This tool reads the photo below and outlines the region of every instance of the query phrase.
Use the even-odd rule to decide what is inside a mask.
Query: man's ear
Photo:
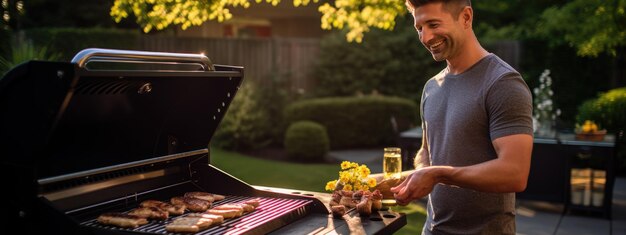
[[[467,29],[472,27],[473,15],[473,10],[471,7],[467,6],[465,6],[460,15],[460,16],[465,28]]]

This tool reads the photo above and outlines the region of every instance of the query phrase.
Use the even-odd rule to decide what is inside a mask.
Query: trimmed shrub
[[[586,120],[593,120],[603,128],[605,128],[610,132],[615,132],[619,130],[626,130],[626,87],[621,88],[616,88],[600,94],[597,98],[585,101],[582,105],[579,106],[577,118],[576,116],[577,123],[582,123]]]
[[[320,124],[310,121],[299,121],[291,124],[288,128],[285,134],[285,141],[284,145],[289,156],[294,159],[309,161],[322,160],[329,150],[329,141],[327,135],[326,128]]]
[[[270,144],[272,140],[271,135],[267,130],[271,130],[274,124],[271,121],[267,109],[260,105],[259,92],[259,88],[251,81],[243,83],[242,87],[237,93],[234,99],[230,105],[227,112],[218,127],[211,141],[213,146],[226,149],[235,150],[241,150],[256,149],[264,147]]]
[[[392,116],[398,119],[406,120],[410,123],[414,125],[418,122],[418,106],[411,100],[403,98],[380,96],[364,96],[362,97],[342,97],[311,99],[301,101],[293,103],[286,108],[285,113],[285,117],[286,123],[292,123],[297,121],[306,120],[314,121],[326,127],[330,142],[331,148],[335,149],[357,147],[376,147],[389,144],[394,143],[395,137],[390,121]],[[403,129],[410,128],[408,126]]]

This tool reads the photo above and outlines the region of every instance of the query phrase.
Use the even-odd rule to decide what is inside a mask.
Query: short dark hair
[[[406,0],[406,3],[407,7],[414,9],[427,4],[431,3],[435,3],[439,2],[443,3],[447,11],[451,13],[455,17],[459,15],[463,8],[467,6],[471,7],[471,0]]]

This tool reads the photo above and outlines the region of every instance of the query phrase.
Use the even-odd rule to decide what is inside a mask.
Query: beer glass
[[[384,179],[397,179],[401,178],[402,164],[401,153],[401,149],[397,147],[389,147],[385,148],[384,147],[383,166]]]

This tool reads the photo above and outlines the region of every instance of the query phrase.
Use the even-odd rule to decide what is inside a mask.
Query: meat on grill
[[[213,223],[211,219],[204,218],[198,217],[179,217],[170,223],[165,226],[166,231],[174,233],[195,233],[206,229],[210,227]]]
[[[171,215],[182,215],[185,211],[186,207],[183,203],[183,205],[172,205],[172,204],[156,200],[145,200],[147,201],[143,201],[140,205],[142,207],[156,207],[162,210],[168,211],[167,212]]]
[[[185,207],[191,211],[196,212],[203,212],[210,208],[212,204],[210,201],[203,200],[195,198],[187,197],[173,197],[170,202],[174,205],[184,205]]]
[[[255,210],[260,204],[260,203],[259,199],[254,198],[256,199],[252,199],[242,202],[245,204],[253,206]]]
[[[243,211],[241,209],[241,211],[236,209],[218,210],[214,209],[210,209],[205,212],[205,213],[222,216],[223,217],[226,219],[233,218],[241,216]]]
[[[159,220],[165,220],[169,217],[169,213],[156,207],[141,207],[132,210],[127,214],[138,216],[143,218]]]
[[[109,225],[126,228],[135,228],[141,225],[147,224],[148,222],[146,219],[138,216],[125,214],[121,213],[104,213],[97,218],[97,221],[102,224]]]
[[[252,207],[246,204],[224,204],[211,208],[214,210],[237,210],[238,212],[238,214],[242,214],[246,211],[243,207],[243,205],[247,205],[245,206]],[[253,207],[251,211],[255,209]]]
[[[188,217],[196,217],[210,219],[212,220],[212,225],[218,225],[224,222],[224,218],[223,216],[205,213],[191,213],[185,216]]]
[[[225,196],[217,194],[215,194],[204,192],[188,192],[183,195],[186,197],[190,197],[204,200],[212,202],[222,200],[226,197]]]

